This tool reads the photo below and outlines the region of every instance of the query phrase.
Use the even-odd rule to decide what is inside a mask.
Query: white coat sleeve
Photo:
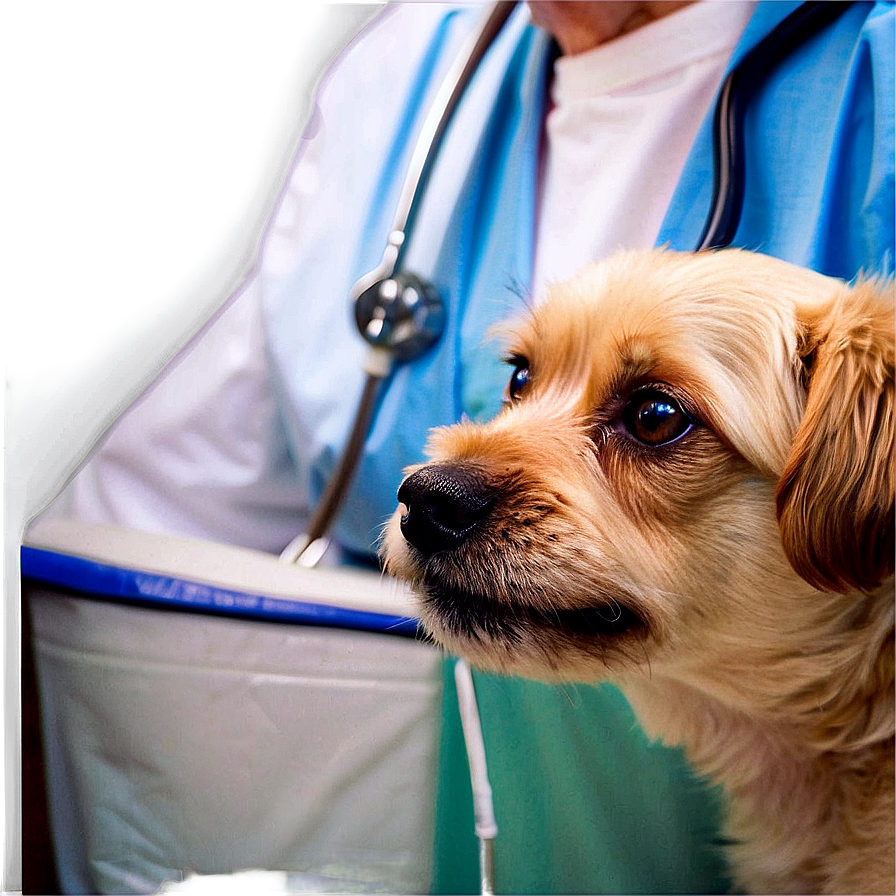
[[[258,280],[253,277],[135,403],[117,421],[62,496],[60,506],[66,516],[87,522],[124,525],[141,530],[198,537],[277,553],[303,526],[306,501],[299,488],[271,388],[263,341]]]
[[[239,546],[278,553],[304,528],[310,512],[306,478],[298,476],[282,422],[282,412],[274,393],[263,325],[264,291],[284,268],[290,269],[306,246],[308,235],[301,221],[312,212],[305,207],[309,184],[315,183],[324,141],[305,134],[249,277],[151,385],[114,423],[68,486],[45,513],[95,524],[113,524],[144,531],[207,539]]]

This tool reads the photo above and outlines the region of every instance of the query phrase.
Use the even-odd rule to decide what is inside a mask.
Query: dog
[[[624,692],[649,736],[683,747],[695,769],[726,792],[725,832],[734,883],[750,893],[893,893],[894,889],[894,306],[892,281],[859,278],[853,285],[759,254],[728,248],[711,252],[625,252],[589,267],[502,331],[512,369],[501,412],[486,424],[467,421],[433,430],[427,449],[429,462],[409,469],[398,492],[399,507],[384,528],[382,551],[385,571],[410,582],[419,596],[421,620],[432,639],[481,669],[556,682],[613,681]]]

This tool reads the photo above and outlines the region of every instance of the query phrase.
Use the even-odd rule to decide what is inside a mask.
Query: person
[[[394,369],[381,399],[346,503],[332,530],[343,560],[372,563],[381,524],[392,514],[403,468],[422,459],[428,430],[462,417],[486,418],[498,410],[508,372],[487,335],[493,323],[540,299],[548,285],[618,248],[658,245],[694,249],[710,205],[712,181],[711,109],[726,71],[799,4],[787,2],[534,2],[518,6],[480,67],[447,133],[406,255],[407,267],[438,283],[449,310],[446,333],[430,354]],[[354,281],[379,263],[415,135],[443,76],[479,17],[479,7],[391,3],[351,42],[321,83],[311,117],[252,274],[192,343],[119,421],[64,494],[63,512],[75,519],[206,538],[278,553],[301,531],[337,462],[362,385],[365,347],[355,330],[347,298]],[[715,842],[716,797],[688,775],[680,756],[643,740],[619,695],[610,689],[561,688],[479,675],[477,681],[502,830],[496,873],[507,892],[721,891],[727,886]],[[773,70],[748,111],[746,201],[734,243],[847,279],[864,272],[893,272],[893,3],[856,3]],[[474,864],[459,861],[475,847],[455,831],[465,828],[463,790],[458,728],[445,708],[434,890],[462,892],[476,886]]]

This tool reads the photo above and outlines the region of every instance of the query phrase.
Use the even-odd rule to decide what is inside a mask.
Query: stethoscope
[[[395,365],[419,358],[437,343],[445,327],[446,310],[437,286],[401,266],[444,135],[460,101],[484,57],[517,4],[511,0],[503,0],[486,10],[480,25],[452,65],[426,117],[413,150],[381,262],[356,282],[350,292],[357,328],[370,347],[364,363],[365,382],[347,441],[336,469],[314,511],[306,531],[281,553],[281,560],[314,567],[328,548],[327,534],[341,506],[361,454],[381,387]],[[843,13],[849,2],[804,2],[743,57],[723,83],[714,112],[714,180],[711,206],[695,251],[720,249],[731,244],[743,213],[745,182],[744,122],[747,108],[770,73],[800,46]]]

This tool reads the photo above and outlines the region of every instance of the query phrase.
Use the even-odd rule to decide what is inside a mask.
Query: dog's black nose
[[[401,531],[408,542],[427,557],[439,552],[454,549],[464,542],[475,529],[488,515],[494,502],[493,493],[483,472],[477,468],[451,464],[433,464],[424,467],[407,477],[398,490],[398,499],[408,510],[401,520]]]

